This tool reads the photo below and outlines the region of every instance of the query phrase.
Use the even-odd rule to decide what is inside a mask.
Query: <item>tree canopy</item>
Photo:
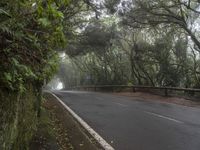
[[[120,0],[116,1],[108,0],[97,2],[95,7],[99,12],[100,15],[97,20],[92,14],[82,18],[86,23],[82,28],[78,28],[75,39],[71,41],[66,49],[66,53],[70,56],[66,62],[62,62],[63,65],[67,63],[68,65],[73,66],[75,72],[74,80],[71,80],[70,86],[94,84],[132,84],[141,85],[164,86],[193,87],[200,87],[199,57],[200,47],[199,48],[200,38],[199,31],[200,19],[199,15],[200,3],[196,0],[172,0],[168,1],[160,0],[153,0],[149,1],[141,0]],[[70,74],[71,70],[66,73]]]

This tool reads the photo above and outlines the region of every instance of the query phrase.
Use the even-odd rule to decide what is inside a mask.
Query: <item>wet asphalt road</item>
[[[110,94],[90,92],[72,91],[54,91],[54,93],[76,113],[94,129],[98,133],[110,144],[117,150],[200,150],[200,109],[165,103],[144,101],[139,101],[135,98],[128,97],[122,96],[117,96]]]

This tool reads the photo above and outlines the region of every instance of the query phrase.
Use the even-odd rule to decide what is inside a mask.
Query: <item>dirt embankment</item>
[[[38,129],[31,143],[31,150],[94,150],[101,149],[99,146],[91,136],[87,134],[87,133],[78,122],[77,123],[74,119],[64,107],[50,94],[45,94],[45,101],[43,104],[43,109],[39,124],[38,125]]]

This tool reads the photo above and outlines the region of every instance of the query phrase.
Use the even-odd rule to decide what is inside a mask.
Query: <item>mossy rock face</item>
[[[3,150],[24,150],[28,149],[29,142],[31,138],[33,133],[36,129],[37,119],[35,105],[37,98],[33,89],[32,86],[29,86],[26,91],[22,94],[15,92],[10,92],[1,90],[0,93],[0,145],[0,149]]]

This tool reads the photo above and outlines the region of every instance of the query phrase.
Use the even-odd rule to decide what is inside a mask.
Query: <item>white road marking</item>
[[[64,107],[80,124],[90,133],[93,138],[97,140],[97,142],[101,145],[104,150],[114,150],[114,148],[109,144],[95,131],[81,118],[70,108],[61,100],[56,95],[51,92],[47,91],[44,92],[47,92],[53,95]]]
[[[127,107],[129,106],[119,103],[114,103],[120,106]]]
[[[145,111],[147,113],[155,116],[161,118],[165,119],[176,122],[177,123],[181,123],[181,124],[185,122],[183,122],[178,120],[165,116],[154,113]]]

